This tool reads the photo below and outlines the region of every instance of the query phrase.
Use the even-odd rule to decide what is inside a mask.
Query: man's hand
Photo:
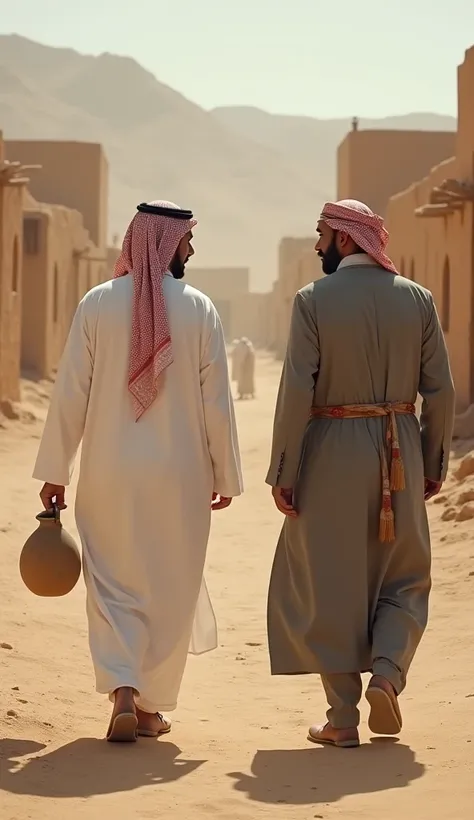
[[[232,499],[231,497],[225,497],[216,493],[213,493],[212,497],[211,510],[214,511],[224,509],[230,506]]]
[[[51,512],[55,503],[60,510],[65,510],[67,506],[65,503],[65,487],[61,485],[57,485],[49,483],[45,483],[40,493],[40,498],[45,509],[49,512]]]
[[[438,494],[442,487],[442,482],[438,482],[425,478],[424,491],[424,500],[427,501]]]
[[[273,487],[272,492],[273,498],[278,510],[284,515],[291,518],[297,518],[297,513],[293,505],[293,489],[287,489],[279,487]]]

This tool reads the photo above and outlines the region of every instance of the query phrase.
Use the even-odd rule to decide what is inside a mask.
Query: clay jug
[[[30,536],[24,545],[20,556],[19,567],[22,579],[29,590],[37,596],[46,597],[59,597],[67,594],[74,588],[80,576],[81,570],[81,559],[79,550],[72,536],[65,531],[60,520],[60,512],[58,507],[54,506],[52,512],[45,511],[35,516],[40,525]]]

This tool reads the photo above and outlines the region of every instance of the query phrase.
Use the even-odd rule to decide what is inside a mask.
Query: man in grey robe
[[[319,221],[316,249],[327,277],[300,290],[295,296],[287,351],[276,407],[270,469],[267,476],[277,508],[286,516],[274,559],[268,601],[268,627],[271,668],[273,675],[320,673],[329,706],[326,723],[310,727],[309,740],[340,746],[359,746],[359,703],[362,693],[361,672],[373,672],[366,694],[370,707],[369,729],[378,734],[398,734],[402,726],[398,697],[405,687],[408,670],[427,623],[430,588],[430,541],[425,501],[439,491],[447,473],[454,414],[454,390],[445,342],[431,292],[400,276],[385,252],[388,235],[382,219],[362,203],[350,200],[325,205]],[[420,425],[414,407],[418,392],[423,398]]]

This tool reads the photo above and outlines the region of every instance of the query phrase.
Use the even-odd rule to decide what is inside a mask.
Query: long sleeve
[[[293,306],[288,345],[280,383],[275,413],[271,460],[266,482],[272,486],[293,488],[296,480],[301,456],[304,435],[310,418],[310,410],[313,402],[314,386],[320,358],[318,329],[311,312],[308,295],[301,291],[296,294]]]
[[[215,308],[211,305],[207,315],[204,341],[201,359],[200,379],[208,446],[214,473],[214,492],[225,497],[239,496],[243,490],[240,456],[234,408],[230,384],[224,335],[220,319]]]
[[[77,451],[83,435],[93,369],[93,345],[88,326],[85,300],[82,300],[77,309],[63,353],[58,370],[57,376],[33,474],[33,478],[46,482],[66,486],[70,483]]]
[[[421,415],[421,436],[425,478],[442,482],[447,476],[455,412],[455,391],[450,368],[447,348],[436,309],[432,300],[430,313],[423,337],[419,392],[423,399]]]

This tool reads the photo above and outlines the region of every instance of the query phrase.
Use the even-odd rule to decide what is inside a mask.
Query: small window
[[[39,232],[40,223],[39,219],[33,218],[25,218],[23,222],[23,241],[25,254],[30,255],[36,255],[39,251]]]
[[[17,294],[19,286],[19,245],[18,236],[15,236],[13,246],[12,269],[12,292]]]
[[[450,282],[450,265],[449,258],[446,256],[444,263],[442,278],[442,294],[441,317],[442,330],[448,333],[450,325],[450,297],[451,293]]]

